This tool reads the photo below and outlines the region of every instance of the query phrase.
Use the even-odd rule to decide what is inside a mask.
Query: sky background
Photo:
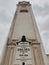
[[[49,54],[49,0],[27,0],[25,1],[30,1],[32,3],[32,7],[33,11],[36,21],[36,22],[38,26],[38,27],[41,37],[43,44],[44,50],[45,48],[45,53],[48,54]],[[16,5],[18,2],[19,1],[24,1],[22,0],[0,0],[0,57],[2,57],[3,50],[6,43],[4,42],[6,42],[9,31],[11,23],[13,19],[16,8],[17,8]]]

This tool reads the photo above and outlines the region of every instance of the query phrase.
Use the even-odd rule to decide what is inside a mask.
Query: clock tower
[[[13,21],[11,25],[11,26],[7,40],[7,42],[4,54],[1,65],[47,65],[46,58],[43,47],[42,42],[40,38],[40,37],[36,23],[32,10],[31,5],[29,2],[23,1],[21,3],[20,1],[17,5],[17,9],[14,16]]]

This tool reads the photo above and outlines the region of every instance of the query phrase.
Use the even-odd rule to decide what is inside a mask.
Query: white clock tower
[[[6,47],[2,61],[1,65],[47,65],[46,58],[43,48],[41,39],[40,38],[40,37],[36,23],[32,10],[31,5],[29,2],[23,1],[21,3],[20,1],[17,5],[17,9],[15,13],[14,17],[10,30],[7,41]]]

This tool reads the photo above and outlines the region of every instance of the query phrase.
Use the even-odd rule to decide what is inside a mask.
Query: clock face
[[[32,65],[32,55],[31,51],[32,53],[31,45],[27,42],[21,42],[16,46],[15,51],[15,56],[14,61],[14,65]]]

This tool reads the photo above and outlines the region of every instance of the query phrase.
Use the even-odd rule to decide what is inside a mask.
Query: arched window
[[[25,65],[25,62],[23,62],[22,65]]]

